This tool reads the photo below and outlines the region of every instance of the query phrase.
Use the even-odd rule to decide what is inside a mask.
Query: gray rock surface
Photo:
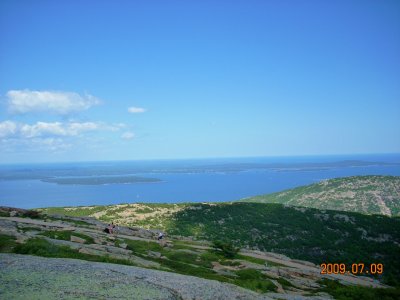
[[[0,254],[0,299],[116,299],[200,299],[205,300],[232,299],[272,299],[267,296],[257,294],[233,285],[223,283],[216,281],[203,279],[166,272],[144,269],[136,267],[109,264],[70,259],[50,258],[12,254]]]
[[[83,244],[87,241],[84,239],[73,235],[72,234],[70,238],[71,242],[74,242]]]

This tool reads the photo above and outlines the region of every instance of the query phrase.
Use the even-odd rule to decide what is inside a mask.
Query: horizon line
[[[31,165],[62,164],[85,163],[101,163],[124,162],[138,162],[161,161],[170,161],[205,160],[239,159],[276,158],[290,158],[323,157],[329,157],[352,156],[364,156],[387,155],[400,155],[400,152],[385,152],[383,153],[354,153],[332,154],[310,154],[288,155],[274,155],[252,156],[226,156],[204,157],[173,158],[152,158],[130,159],[122,159],[100,160],[73,160],[59,161],[37,162],[16,162],[6,163],[0,162],[0,166],[15,165]]]

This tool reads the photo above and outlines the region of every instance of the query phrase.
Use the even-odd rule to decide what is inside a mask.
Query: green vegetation
[[[226,258],[231,258],[229,259],[235,258],[240,249],[236,247],[230,242],[225,242],[217,240],[215,240],[214,242],[213,240],[212,247],[213,247],[215,251],[219,252]]]
[[[15,238],[15,237],[7,235],[1,234],[0,235],[0,252],[7,253],[11,253],[16,245]]]
[[[73,224],[79,227],[84,227],[93,226],[89,223],[81,220],[76,220],[69,218],[60,217],[52,216],[46,216],[46,220],[59,221],[61,221]]]
[[[166,231],[170,234],[189,236],[204,240],[218,240],[223,239],[232,241],[236,247],[249,247],[272,252],[281,253],[293,258],[306,260],[319,264],[323,262],[342,262],[350,265],[355,262],[374,263],[383,263],[385,267],[384,276],[388,283],[394,284],[393,280],[400,277],[400,258],[398,254],[398,244],[400,240],[400,218],[391,218],[383,216],[370,216],[354,213],[339,213],[335,211],[321,211],[314,209],[288,207],[278,204],[245,203],[235,202],[236,203],[211,204],[195,204],[174,214]]]
[[[25,212],[21,215],[18,216],[21,217],[34,219],[37,219],[41,217],[40,213],[37,211],[33,210],[29,210]]]
[[[94,206],[72,207],[59,208],[61,207],[42,208],[36,210],[49,215],[62,215],[76,217],[83,217],[85,216],[94,217],[104,222],[109,222],[113,221],[115,224],[131,226],[136,226],[144,228],[165,228],[167,223],[169,222],[167,216],[171,216],[173,213],[182,209],[189,205],[184,203],[178,204],[166,204],[150,203],[142,204],[136,203],[134,204],[124,204],[105,206]]]
[[[45,213],[49,215],[62,215],[74,217],[82,217],[89,216],[98,212],[103,212],[106,208],[106,206],[92,206],[88,207],[84,206],[81,207],[79,206],[75,207],[53,207],[37,209],[39,211]]]
[[[331,262],[342,262],[345,256],[349,255],[350,262],[362,261],[368,264],[367,255],[371,256],[374,263],[381,262],[385,265],[384,278],[388,283],[397,284],[398,276],[394,269],[398,264],[397,252],[398,248],[400,219],[381,216],[367,216],[359,214],[330,211],[323,212],[313,209],[287,207],[277,204],[236,203],[192,204],[182,207],[174,213],[164,215],[165,222],[169,227],[168,234],[190,235],[203,241],[190,241],[178,240],[163,246],[156,241],[133,240],[116,237],[115,246],[127,245],[127,249],[132,251],[134,256],[125,255],[126,259],[115,259],[105,255],[94,255],[81,253],[66,246],[61,246],[39,237],[44,236],[50,238],[70,241],[71,234],[85,239],[87,244],[95,242],[91,237],[77,232],[65,230],[56,231],[43,227],[41,233],[21,244],[17,244],[14,238],[0,235],[0,252],[9,252],[50,257],[73,258],[92,261],[107,262],[129,265],[135,265],[131,260],[143,261],[135,256],[157,264],[150,267],[167,271],[230,283],[261,293],[278,290],[269,276],[264,274],[256,266],[246,265],[244,261],[260,265],[268,265],[272,267],[279,264],[237,253],[238,247],[251,247],[263,250],[269,246],[270,251],[287,254],[292,257],[314,261],[310,258],[326,262],[328,257],[334,257]],[[362,288],[350,289],[346,287],[334,286],[328,282],[319,290],[340,296],[349,294],[355,297],[359,294],[368,298],[369,294]],[[275,278],[284,289],[293,287],[291,282],[283,278]],[[203,240],[211,240],[214,249],[207,250],[196,248],[196,245],[210,245]],[[17,228],[22,231],[39,229],[17,223]],[[377,295],[385,295],[383,290],[378,290]],[[68,217],[62,217],[66,223],[70,221]],[[119,206],[114,209],[119,211],[124,206]],[[336,248],[337,239],[341,241]],[[393,296],[389,292],[388,299]],[[390,267],[389,261],[394,265]],[[110,236],[104,235],[103,239]]]
[[[125,239],[124,242],[128,245],[127,249],[131,250],[136,254],[138,254],[147,255],[148,251],[152,251],[159,252],[163,250],[163,249],[158,243],[138,240],[131,240]]]
[[[10,217],[9,212],[4,211],[0,211],[0,217],[9,217],[9,215]]]
[[[384,289],[363,287],[357,286],[346,286],[339,283],[339,282],[327,279],[324,279],[318,282],[324,286],[324,287],[318,290],[318,292],[325,292],[331,295],[338,300],[348,300],[352,299],[369,300],[374,300],[378,299],[383,300],[389,300],[400,299],[400,288],[390,288]]]
[[[400,216],[400,176],[352,176],[354,177],[337,178],[323,181],[313,184],[292,189],[272,194],[257,196],[241,200],[245,202],[270,203],[278,203],[296,206],[345,211],[357,212],[367,214],[379,214],[391,216]]]
[[[400,286],[400,258],[398,254],[400,241],[400,212],[400,177],[388,176],[357,176],[353,177],[332,179],[315,184],[271,195],[254,197],[243,202],[198,204],[191,203],[179,204],[126,204],[111,206],[42,209],[46,213],[55,213],[76,216],[93,216],[104,221],[112,221],[131,226],[165,230],[170,237],[189,237],[190,243],[174,241],[172,248],[162,248],[158,243],[139,241],[124,241],[136,256],[159,263],[162,269],[183,274],[233,283],[259,292],[271,291],[277,287],[266,276],[256,270],[237,271],[240,260],[273,267],[275,263],[237,253],[238,248],[258,249],[283,254],[295,259],[310,261],[318,265],[322,263],[345,263],[348,267],[354,263],[362,262],[366,265],[381,262],[384,266],[383,275],[369,276],[393,286]],[[339,299],[356,299],[362,297],[366,299],[376,297],[394,299],[398,291],[343,286],[327,281],[321,290],[329,293]],[[214,250],[206,251],[197,249],[193,246],[198,241],[215,241],[212,245]],[[279,278],[278,282],[284,287],[291,287],[291,281]],[[254,203],[256,202],[280,202],[278,203]]]
[[[277,279],[277,282],[281,284],[284,287],[294,287],[294,285],[290,282],[284,278],[281,277]]]
[[[398,284],[400,276],[400,258],[397,254],[400,241],[400,218],[377,215],[365,215],[357,213],[326,210],[298,207],[292,207],[280,204],[271,204],[240,202],[231,203],[188,204],[139,204],[77,208],[76,210],[64,208],[64,212],[68,214],[79,215],[99,213],[102,220],[102,212],[107,212],[107,217],[113,218],[123,211],[127,214],[131,209],[135,214],[137,209],[147,211],[138,222],[129,217],[129,225],[150,228],[162,228],[171,236],[182,236],[191,237],[195,240],[204,240],[208,241],[221,240],[230,242],[236,247],[256,249],[284,254],[292,258],[306,260],[318,264],[325,262],[342,262],[350,265],[355,262],[372,263],[383,263],[385,267],[383,277],[374,277],[392,285]],[[176,243],[175,247],[189,248],[184,244]],[[144,218],[149,210],[152,217]],[[55,209],[45,209],[47,214]],[[63,209],[56,209],[57,213],[61,213]],[[274,263],[266,262],[272,267]]]
[[[270,292],[268,291],[276,292],[277,288],[267,277],[259,271],[254,269],[245,269],[243,270],[236,271],[237,279],[235,279],[235,284],[245,288],[254,290],[258,292]]]
[[[284,266],[281,264],[277,263],[262,259],[249,256],[238,254],[236,257],[236,259],[244,260],[249,262],[262,265],[273,266]]]
[[[70,248],[66,246],[59,246],[51,243],[43,239],[39,238],[32,238],[27,241],[23,244],[19,244],[14,247],[12,252],[19,254],[26,254],[47,257],[69,258],[80,259],[90,261],[102,262],[119,264],[130,265],[135,265],[128,260],[118,259],[112,258],[108,256],[102,256],[92,255],[80,253],[76,250]]]
[[[71,237],[71,236],[75,236],[84,239],[86,244],[93,244],[94,242],[93,238],[84,234],[76,232],[70,231],[46,231],[42,233],[40,233],[40,235],[48,237],[52,239],[54,239],[70,241]]]
[[[159,263],[162,268],[181,274],[194,276],[209,279],[232,283],[245,288],[260,292],[275,291],[276,287],[273,283],[269,281],[267,277],[257,270],[251,270],[247,272],[243,270],[238,271],[230,276],[217,273],[212,268],[212,262],[219,262],[223,265],[236,266],[241,263],[225,259],[221,252],[209,251],[202,251],[198,252],[192,251],[187,251],[178,249],[178,251],[161,247],[158,243],[142,241],[123,240],[128,245],[128,249],[132,250],[134,254]],[[160,254],[160,258],[149,256],[149,250]]]

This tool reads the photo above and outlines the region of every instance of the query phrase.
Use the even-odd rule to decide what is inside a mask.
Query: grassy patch
[[[148,207],[142,207],[144,208],[139,208],[135,210],[135,213],[140,214],[152,213],[153,211],[154,210]]]
[[[198,255],[194,253],[185,252],[181,251],[164,251],[164,255],[169,258],[168,259],[185,263],[192,264],[196,264],[196,260],[198,257]]]
[[[286,287],[294,287],[294,285],[292,283],[285,279],[281,277],[282,278],[278,278],[277,281],[279,283],[283,286]]]
[[[212,247],[213,247],[215,251],[220,253],[226,258],[234,258],[236,257],[238,252],[239,252],[239,248],[235,247],[230,241],[226,241],[214,240],[212,243]]]
[[[94,243],[94,239],[92,237],[85,235],[84,234],[71,231],[47,231],[39,234],[48,237],[52,239],[64,240],[69,241],[71,240],[71,236],[75,236],[84,239],[86,244],[92,244]]]
[[[93,225],[87,222],[79,220],[75,220],[66,218],[50,216],[46,216],[45,218],[54,221],[61,221],[74,224],[77,226],[84,227],[93,226]]]
[[[391,300],[400,299],[400,288],[390,288],[384,289],[378,288],[374,288],[355,286],[347,286],[343,285],[336,281],[327,279],[323,279],[318,282],[324,286],[324,287],[318,290],[318,292],[325,292],[331,295],[336,299],[341,300],[359,299],[366,300],[373,300],[377,299],[384,300]]]
[[[236,271],[238,278],[234,280],[235,284],[245,288],[253,290],[257,292],[263,293],[271,291],[276,291],[277,287],[269,280],[268,280],[266,276],[259,271],[254,269],[244,269],[242,270]]]
[[[95,206],[91,207],[54,207],[39,209],[38,210],[50,215],[55,214],[70,216],[77,217],[88,216],[97,212],[105,211],[104,210],[108,207],[106,206]]]
[[[14,247],[17,245],[15,241],[15,237],[7,235],[1,234],[0,235],[0,252],[4,253],[8,253],[12,252]]]
[[[191,250],[196,249],[196,248],[192,246],[182,242],[176,241],[174,241],[173,244],[173,249],[186,249]]]
[[[0,217],[10,217],[10,216],[9,212],[1,211],[0,212]]]
[[[46,257],[65,258],[69,258],[80,259],[90,261],[102,262],[119,264],[128,265],[135,265],[128,260],[118,259],[112,258],[108,256],[99,256],[80,253],[76,250],[70,248],[66,246],[55,245],[43,239],[39,238],[31,238],[26,243],[15,246],[13,252],[19,254],[26,254]]]
[[[273,266],[285,266],[279,263],[278,263],[263,259],[253,257],[239,254],[236,258],[238,259],[247,261],[253,263],[262,265]]]
[[[132,251],[136,254],[138,254],[147,255],[148,251],[162,252],[163,251],[163,247],[158,244],[159,243],[137,240],[130,240],[126,239],[125,242],[127,245],[127,249],[128,249]]]
[[[266,261],[262,259],[252,257],[239,254],[237,255],[237,259],[239,259],[254,263],[262,265],[265,265]]]
[[[201,259],[205,260],[206,261],[218,261],[222,258],[216,253],[211,251],[206,251],[200,255]]]

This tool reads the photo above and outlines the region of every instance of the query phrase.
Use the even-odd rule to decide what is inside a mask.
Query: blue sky
[[[84,1],[4,1],[0,5],[0,163],[23,162],[216,157],[309,155],[400,152],[400,1]]]

